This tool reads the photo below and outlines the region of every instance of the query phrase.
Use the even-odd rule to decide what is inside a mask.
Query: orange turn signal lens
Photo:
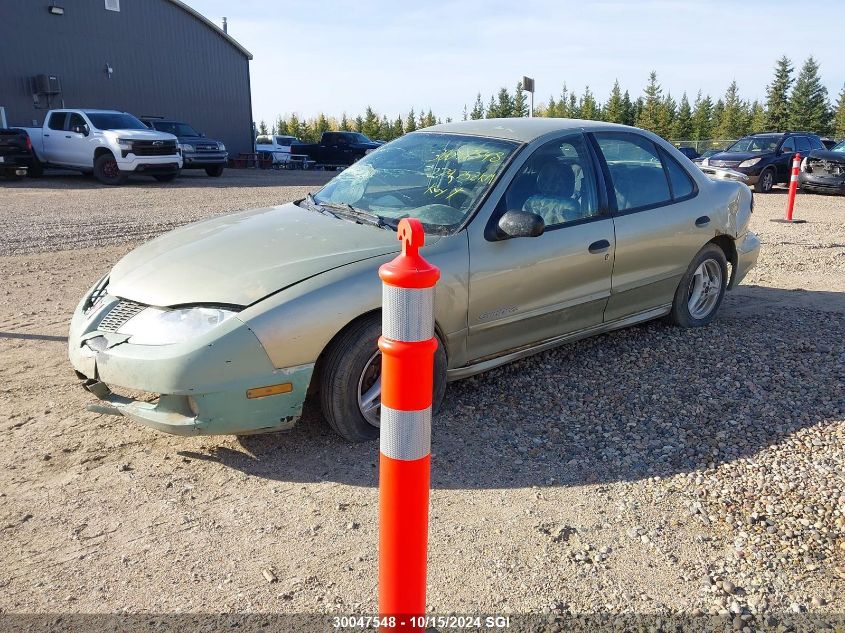
[[[246,393],[248,399],[254,399],[291,392],[293,389],[292,383],[282,383],[280,384],[248,389]]]

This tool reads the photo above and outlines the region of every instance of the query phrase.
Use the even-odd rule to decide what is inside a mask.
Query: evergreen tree
[[[789,91],[794,81],[792,77],[793,68],[790,60],[785,55],[776,61],[775,73],[772,83],[767,86],[766,117],[766,128],[770,131],[786,131],[789,126],[789,101],[788,97]]]
[[[845,138],[845,84],[843,87],[839,95],[834,117],[834,129],[833,133],[837,139],[841,139]]]
[[[819,65],[811,55],[805,62],[796,81],[790,97],[789,106],[789,127],[794,130],[814,132],[820,134],[826,134],[830,126],[830,109],[827,89],[822,83],[818,73]]]
[[[423,110],[421,110],[418,116],[418,128],[422,128],[426,127],[426,118],[425,114]]]
[[[415,131],[417,129],[416,118],[415,113],[412,107],[407,116],[404,128],[405,132],[407,133]]]
[[[358,115],[354,121],[354,131],[361,133],[363,133],[364,127],[364,120],[362,116]]]
[[[491,95],[489,103],[486,110],[486,118],[497,118],[498,114],[497,115],[498,109],[493,95]]]
[[[768,131],[768,121],[766,109],[764,107],[759,101],[755,100],[750,107],[748,120],[747,131],[753,134]]]
[[[391,138],[393,139],[398,138],[404,135],[403,124],[401,116],[397,116],[392,126],[391,133]]]
[[[663,103],[662,90],[657,80],[657,75],[655,71],[652,71],[649,76],[649,80],[644,92],[644,97],[641,109],[638,114],[637,122],[637,126],[657,133],[660,125],[659,117],[661,108]]]
[[[557,104],[556,116],[562,118],[571,118],[572,116],[569,110],[569,93],[565,82],[562,87],[560,98]]]
[[[496,106],[496,118],[505,118],[513,116],[514,105],[514,101],[506,87],[502,87],[498,92]]]
[[[526,100],[525,93],[521,80],[516,86],[514,96],[512,102],[512,108],[510,116],[517,117],[524,117],[528,116],[528,104]]]
[[[288,135],[288,130],[287,123],[283,117],[279,115],[276,120],[275,129],[275,133],[281,135]]]
[[[259,121],[258,132],[261,135],[266,135],[269,133],[267,125],[264,120]]]
[[[423,121],[423,127],[429,127],[437,124],[438,122],[434,116],[430,108]]]
[[[712,138],[712,113],[713,105],[711,99],[708,95],[703,98],[699,90],[693,107],[692,120],[692,128],[691,137],[695,140],[706,140]]]
[[[718,131],[721,126],[721,122],[725,106],[723,101],[721,98],[717,100],[712,109],[711,120],[711,129],[713,134],[720,140],[728,140],[718,135]]]
[[[304,131],[302,123],[299,119],[296,113],[292,113],[287,122],[288,134],[297,138],[303,139],[305,130]]]
[[[635,125],[637,114],[636,106],[631,100],[627,89],[622,97],[624,117],[624,124],[632,126]]]
[[[666,96],[661,102],[657,112],[657,129],[654,131],[660,136],[667,139],[670,138],[673,124],[676,114],[677,104],[668,92]]]
[[[626,123],[627,114],[621,91],[618,80],[616,80],[611,91],[610,96],[604,108],[604,120],[609,122],[622,124]]]
[[[367,106],[364,116],[361,132],[370,139],[377,139],[380,131],[380,122],[378,116],[370,106]]]
[[[744,135],[746,119],[745,106],[739,97],[737,84],[734,79],[727,89],[724,100],[724,106],[716,132],[717,137],[721,139],[737,139]]]
[[[392,134],[392,128],[391,124],[386,115],[383,115],[379,125],[379,129],[377,135],[376,133],[375,139],[389,141],[393,139]]]
[[[329,123],[327,119],[323,113],[320,113],[315,123],[314,128],[315,137],[318,139],[320,138],[323,132],[329,131],[330,127]]]
[[[569,102],[567,106],[567,118],[581,118],[580,110],[577,103],[577,98],[574,92],[570,92],[569,97]]]
[[[579,118],[591,120],[601,120],[601,112],[600,107],[595,98],[590,90],[589,86],[585,86],[585,91],[579,101]]]
[[[478,93],[472,110],[469,115],[471,120],[477,120],[483,118],[485,113],[480,93]]]
[[[340,131],[352,131],[347,116],[346,112],[343,112],[339,127]]]
[[[464,104],[462,116],[462,120],[465,121],[469,120],[468,119],[468,112],[466,104]]]
[[[547,117],[558,117],[558,106],[553,96],[550,96],[548,104],[544,109],[542,106],[539,108],[540,112],[539,115]],[[536,111],[535,114],[538,114]]]
[[[675,140],[690,140],[692,137],[692,112],[686,92],[683,92],[677,114],[673,123],[672,128],[671,137]]]

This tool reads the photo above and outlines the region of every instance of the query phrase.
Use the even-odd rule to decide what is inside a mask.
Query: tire
[[[728,278],[727,261],[724,253],[718,245],[709,243],[695,256],[681,280],[674,297],[670,318],[673,323],[684,328],[702,327],[710,323],[717,313],[726,292]]]
[[[126,173],[119,170],[114,156],[110,153],[103,153],[95,159],[94,166],[94,176],[100,183],[111,186],[118,186],[124,184],[129,176]]]
[[[33,155],[32,159],[28,167],[28,176],[34,178],[38,178],[42,176],[44,171],[43,165],[37,157]]]
[[[218,166],[209,167],[205,169],[208,176],[213,177],[221,177],[224,171],[224,167],[220,165],[216,165]]]
[[[757,182],[755,183],[754,188],[755,192],[760,193],[769,193],[773,189],[775,178],[775,174],[773,168],[766,168],[760,175]]]
[[[159,182],[171,182],[176,179],[179,174],[177,173],[173,173],[171,174],[162,174],[154,175],[154,178]]]
[[[353,323],[333,341],[326,353],[320,378],[320,401],[323,414],[332,429],[349,442],[361,442],[376,439],[379,435],[379,428],[365,416],[359,403],[359,394],[368,392],[368,383],[372,384],[380,371],[377,342],[381,332],[381,314],[374,314]],[[441,342],[435,355],[434,368],[434,391],[431,410],[436,413],[442,403],[446,386],[446,355]]]

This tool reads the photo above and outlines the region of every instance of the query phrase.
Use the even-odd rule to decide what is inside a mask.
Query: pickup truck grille
[[[134,302],[125,300],[121,300],[115,304],[100,323],[97,329],[101,331],[112,332],[116,331],[129,320],[144,310],[148,306]]]
[[[166,156],[176,154],[176,141],[133,141],[132,148],[132,152],[137,156]]]

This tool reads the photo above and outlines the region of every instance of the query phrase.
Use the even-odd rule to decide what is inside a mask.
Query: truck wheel
[[[95,159],[94,166],[94,175],[98,181],[105,185],[114,186],[122,185],[126,182],[128,175],[120,170],[114,157],[111,153],[103,153]]]
[[[774,185],[774,170],[770,168],[766,168],[760,175],[756,184],[755,185],[755,192],[760,193],[770,193]]]
[[[208,176],[214,177],[218,177],[222,176],[225,168],[221,165],[211,167],[207,167],[205,170]]]
[[[40,178],[43,174],[43,165],[37,157],[33,155],[30,165],[28,167],[28,175],[33,178]]]
[[[381,360],[377,342],[381,332],[381,314],[374,314],[353,324],[332,343],[325,356],[320,385],[320,396],[322,412],[332,429],[347,441],[360,442],[374,439],[379,436]],[[434,356],[434,390],[431,411],[437,412],[445,394],[447,361],[442,342]]]

